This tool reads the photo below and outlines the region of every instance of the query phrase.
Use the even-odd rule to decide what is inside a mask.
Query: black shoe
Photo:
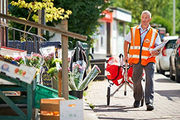
[[[140,101],[135,101],[134,104],[134,108],[136,108],[140,107]]]
[[[147,111],[150,111],[154,110],[154,106],[151,104],[147,104]]]

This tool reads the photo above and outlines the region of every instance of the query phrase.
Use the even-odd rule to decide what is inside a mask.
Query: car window
[[[168,49],[175,48],[176,44],[176,40],[178,39],[173,39],[175,40],[169,40],[166,44],[166,49]]]

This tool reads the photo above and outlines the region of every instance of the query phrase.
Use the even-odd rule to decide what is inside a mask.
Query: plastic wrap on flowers
[[[77,90],[77,88],[73,79],[71,78],[69,78],[69,88],[72,90]]]
[[[84,73],[86,69],[86,65],[85,61],[81,60],[78,61],[77,60],[74,64],[73,62],[73,72],[75,76],[74,77],[74,81],[76,86],[78,86],[83,80]]]
[[[71,89],[72,90],[79,90],[77,89],[79,85],[83,80],[83,78],[86,68],[86,63],[83,61],[77,61],[75,62],[74,62],[72,66],[73,66],[72,72],[71,70],[69,73],[69,86]]]
[[[93,81],[100,72],[101,72],[97,65],[94,65],[92,69],[81,83],[79,84],[78,89],[79,91],[80,89],[80,91],[85,89],[91,81]]]

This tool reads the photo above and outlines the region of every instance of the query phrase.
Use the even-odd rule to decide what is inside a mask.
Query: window
[[[119,22],[118,27],[119,36],[123,36],[124,29],[123,22]]]
[[[100,27],[100,34],[103,35],[105,34],[105,28],[104,24],[101,24]]]
[[[175,47],[176,43],[176,39],[172,39],[174,40],[169,40],[167,44],[166,45],[166,49],[176,48]]]

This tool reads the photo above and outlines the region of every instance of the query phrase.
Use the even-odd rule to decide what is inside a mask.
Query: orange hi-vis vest
[[[129,64],[135,64],[139,63],[140,59],[140,52],[141,54],[141,64],[144,66],[151,62],[155,62],[153,63],[157,62],[155,61],[155,57],[151,57],[150,50],[154,48],[155,48],[155,41],[158,34],[157,30],[151,27],[147,33],[143,41],[142,45],[141,47],[141,43],[140,28],[139,30],[137,25],[136,27],[132,27],[131,30],[131,42],[129,52],[129,61],[128,59]],[[142,48],[142,52],[141,50]]]

